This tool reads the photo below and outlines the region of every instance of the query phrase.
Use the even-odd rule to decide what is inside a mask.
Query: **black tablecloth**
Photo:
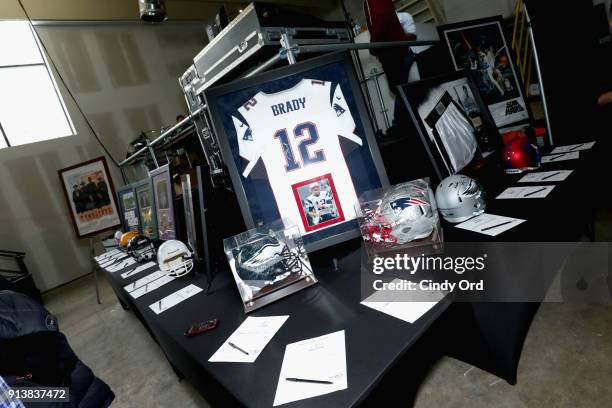
[[[237,403],[253,407],[270,407],[273,402],[285,348],[289,343],[345,329],[348,378],[348,389],[286,405],[291,406],[352,406],[366,399],[375,386],[443,313],[441,333],[452,337],[445,352],[490,371],[512,383],[516,382],[516,369],[523,341],[538,303],[472,303],[449,306],[448,300],[441,302],[415,323],[410,324],[360,305],[360,253],[358,249],[340,260],[338,271],[323,263],[314,267],[319,283],[254,312],[253,316],[287,315],[291,316],[253,364],[229,363],[208,363],[209,358],[246,317],[233,279],[228,270],[217,273],[208,295],[201,293],[157,316],[147,306],[191,283],[203,288],[207,288],[207,280],[202,274],[193,274],[176,280],[134,301],[121,288],[151,272],[143,272],[124,280],[120,278],[121,271],[106,274],[123,304],[132,309],[159,343],[174,368],[189,379],[211,402],[220,404]],[[445,239],[449,241],[480,242],[511,241],[574,241],[588,231],[593,212],[593,202],[581,196],[579,200],[570,199],[586,185],[592,184],[593,152],[581,152],[582,159],[543,165],[540,170],[573,169],[574,173],[564,182],[558,182],[554,191],[546,199],[495,200],[496,196],[508,186],[516,185],[521,175],[504,176],[486,184],[488,213],[527,219],[525,223],[496,237],[490,237],[456,228],[444,222]],[[220,319],[219,327],[213,331],[188,339],[181,334],[192,324],[213,318]]]

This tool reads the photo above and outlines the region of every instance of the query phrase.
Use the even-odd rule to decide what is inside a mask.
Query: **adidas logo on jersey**
[[[518,112],[524,111],[524,109],[520,104],[518,101],[514,100],[510,101],[506,104],[505,116],[506,116],[517,113]]]
[[[291,100],[283,103],[277,104],[270,106],[271,109],[274,116],[276,116],[301,109],[306,107],[305,106],[306,97],[302,97],[300,98]]]

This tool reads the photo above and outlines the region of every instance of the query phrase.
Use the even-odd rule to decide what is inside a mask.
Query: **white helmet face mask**
[[[157,258],[160,269],[160,271],[174,277],[180,277],[186,275],[193,269],[194,263],[191,253],[185,244],[177,240],[170,240],[163,243],[158,249]]]
[[[476,181],[469,177],[462,175],[454,175],[444,179],[437,188],[435,194],[438,207],[443,218],[447,221],[453,223],[459,223],[484,212],[486,208],[485,195],[481,187]]]

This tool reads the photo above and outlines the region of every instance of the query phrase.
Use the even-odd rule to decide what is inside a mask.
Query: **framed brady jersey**
[[[387,180],[350,54],[344,51],[320,57],[206,90],[205,97],[214,129],[218,137],[225,163],[228,167],[247,227],[253,228],[281,219],[289,219],[298,226],[303,237],[306,250],[314,251],[360,235],[354,208],[360,193],[389,184]]]

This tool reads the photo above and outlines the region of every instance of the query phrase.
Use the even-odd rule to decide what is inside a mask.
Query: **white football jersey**
[[[308,192],[309,182],[329,180],[340,216],[336,221],[317,226],[316,230],[355,218],[354,205],[358,200],[340,144],[339,137],[343,137],[361,146],[363,140],[355,134],[355,122],[340,87],[336,86],[332,93],[332,82],[303,79],[292,88],[272,94],[259,92],[238,109],[246,123],[233,116],[233,122],[237,133],[240,156],[247,160],[248,164],[242,172],[243,177],[247,178],[259,160],[263,160],[267,174],[281,217],[289,218],[299,226],[302,234],[307,234],[314,229],[306,230],[304,209],[298,192]]]

